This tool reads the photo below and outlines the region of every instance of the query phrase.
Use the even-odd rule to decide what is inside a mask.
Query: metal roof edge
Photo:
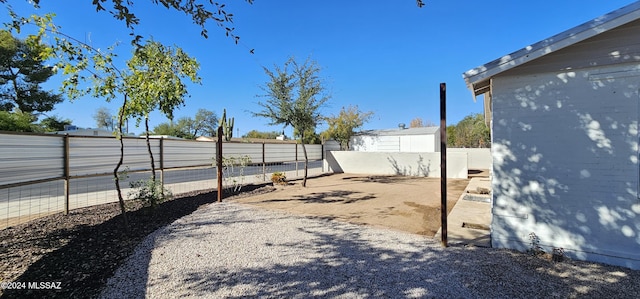
[[[640,1],[638,1],[604,15],[538,42],[485,64],[467,71],[462,74],[468,88],[476,95],[474,86],[498,74],[548,54],[567,47],[592,37],[635,20],[640,19]]]

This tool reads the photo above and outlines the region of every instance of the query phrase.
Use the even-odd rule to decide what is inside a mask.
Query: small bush
[[[245,177],[244,172],[245,168],[251,164],[252,162],[248,155],[241,156],[222,157],[223,175],[222,177],[223,181],[223,190],[227,193],[234,193],[239,192],[245,183]],[[214,162],[213,166],[216,167],[215,158],[214,156]]]
[[[130,186],[133,190],[128,194],[129,198],[136,200],[142,201],[145,206],[149,206],[155,208],[158,204],[170,199],[172,198],[172,193],[168,189],[164,188],[160,182],[149,179],[150,180],[142,180],[130,182]]]
[[[530,255],[537,256],[542,255],[545,253],[543,249],[540,245],[540,240],[538,236],[533,232],[532,231],[529,235],[530,243],[530,248],[528,251]]]
[[[286,185],[286,183],[287,183],[285,174],[282,172],[274,172],[271,176],[271,181],[272,181],[274,185]]]
[[[551,254],[545,252],[540,244],[540,240],[538,236],[533,232],[529,234],[530,243],[530,247],[527,251],[531,256],[541,257],[554,262],[560,262],[564,261],[565,257],[565,253],[564,248],[558,247],[553,247]]]

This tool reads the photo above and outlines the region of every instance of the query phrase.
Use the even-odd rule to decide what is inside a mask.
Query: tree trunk
[[[151,148],[150,142],[149,127],[148,118],[145,118],[145,126],[146,136],[145,136],[147,148],[150,157],[151,171],[152,169],[151,176],[152,180],[155,184],[156,179],[155,168],[154,157]]]
[[[145,136],[147,148],[149,154],[151,167],[151,187],[153,187],[154,188],[153,192],[155,192],[156,184],[156,174],[154,158],[151,147],[150,142],[149,128],[148,117],[145,117],[145,129],[146,133]],[[156,204],[156,200],[154,199],[152,200],[151,201],[151,208],[155,208]],[[162,186],[161,190],[163,197],[164,195],[164,189]]]
[[[306,188],[306,184],[308,175],[308,157],[305,144],[303,139],[304,135],[302,133],[301,135],[301,143],[303,150],[305,162],[304,170],[304,174],[302,186]]]
[[[118,162],[116,166],[113,171],[114,179],[115,184],[117,192],[119,204],[124,221],[125,229],[128,230],[128,222],[124,200],[121,189],[119,179],[119,169],[123,163],[124,151],[123,133],[122,126],[123,126],[124,110],[126,106],[127,101],[127,97],[125,93],[123,105],[119,114],[118,129],[119,138],[120,142],[120,157]]]

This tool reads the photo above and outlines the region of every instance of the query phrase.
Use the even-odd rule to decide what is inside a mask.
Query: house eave
[[[463,77],[467,86],[472,92],[474,97],[490,91],[490,79],[495,76],[528,62],[580,42],[599,34],[628,23],[640,18],[640,2],[636,2],[588,22],[553,36],[549,38],[492,61],[463,73]]]

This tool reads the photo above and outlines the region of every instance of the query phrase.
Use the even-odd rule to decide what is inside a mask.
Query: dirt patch
[[[439,178],[395,176],[380,176],[345,174],[334,174],[309,180],[305,189],[298,181],[283,187],[262,187],[268,192],[248,197],[236,197],[230,201],[249,204],[268,209],[283,210],[298,214],[395,229],[428,236],[434,236],[440,226],[440,214],[441,199]],[[451,211],[470,180],[465,179],[448,179],[447,184],[447,212]]]

